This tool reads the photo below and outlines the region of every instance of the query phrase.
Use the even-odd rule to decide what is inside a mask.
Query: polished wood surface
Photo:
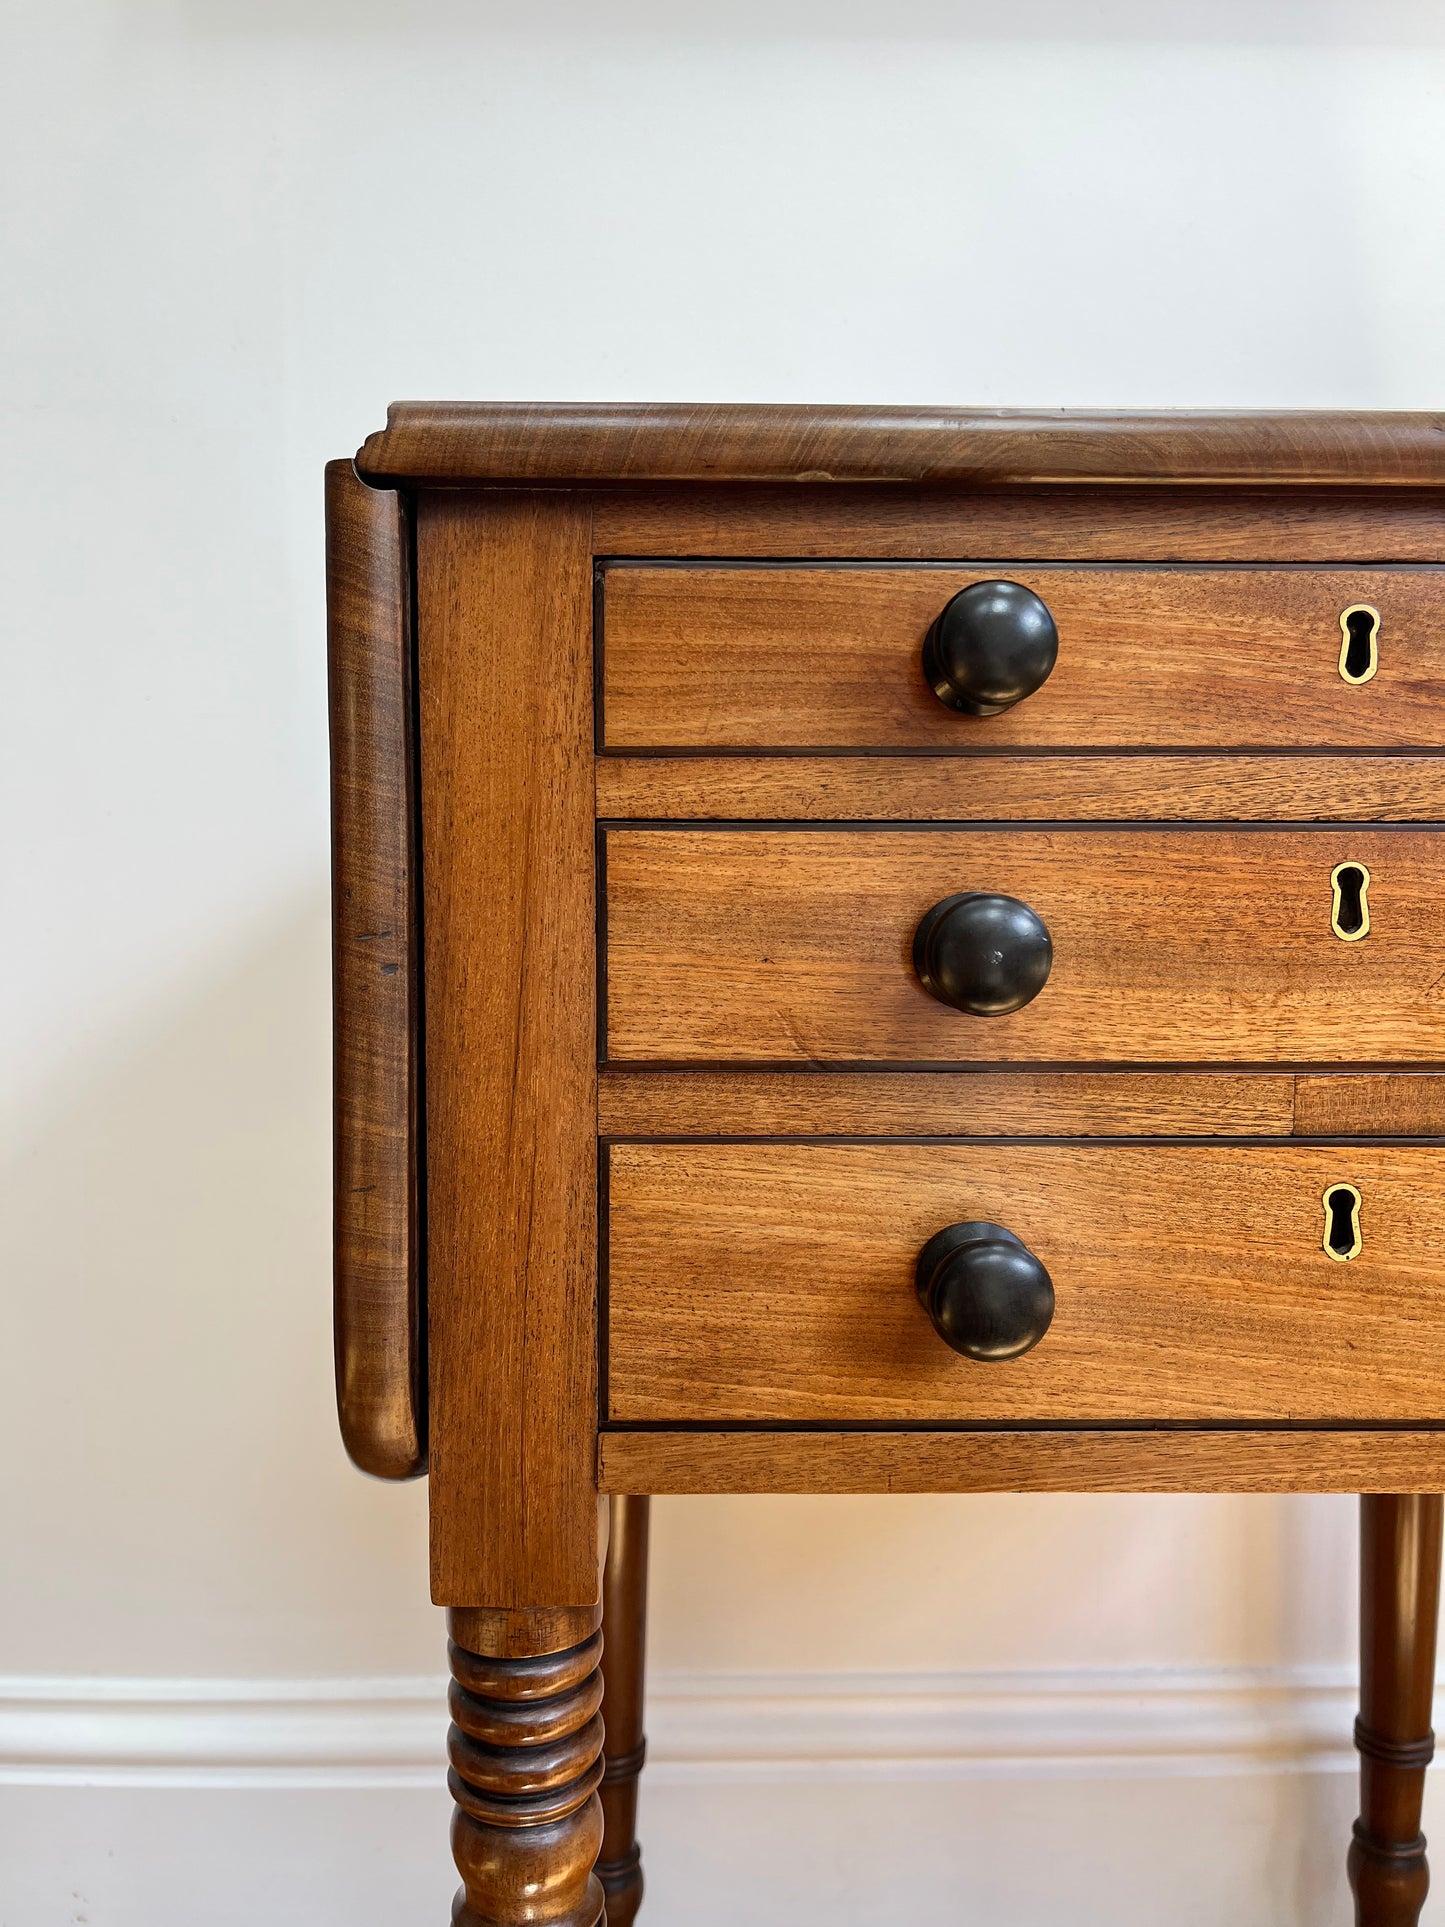
[[[598,1477],[602,1490],[614,1493],[687,1494],[1025,1492],[1296,1492],[1445,1491],[1445,1431],[1308,1429],[936,1431],[838,1430],[632,1430],[613,1426],[598,1437]]]
[[[611,1069],[598,1076],[599,1132],[607,1137],[832,1136],[1121,1136],[1174,1137],[1259,1136],[1423,1138],[1445,1135],[1445,1073],[1332,1073],[1292,1076],[1269,1072],[1112,1072],[868,1071],[690,1072]]]
[[[647,1496],[618,1496],[610,1500],[608,1548],[603,1581],[604,1638],[602,1715],[605,1733],[603,1777],[600,1790],[605,1832],[596,1871],[607,1897],[607,1927],[631,1927],[643,1897],[644,1886],[637,1834],[638,1783],[646,1752],[643,1726],[650,1504]]]
[[[1425,830],[1362,828],[1286,832],[1206,830],[717,830],[611,830],[606,837],[606,1049],[613,1062],[1373,1063],[1431,1063],[1445,1055],[1445,840]],[[931,905],[960,891],[1004,892],[1036,910],[1053,937],[1053,972],[1038,998],[1011,1014],[980,1019],[949,1008],[923,991],[912,968],[913,931]],[[1331,871],[1345,862],[1365,864],[1371,874],[1371,934],[1362,942],[1341,942],[1331,931]]]
[[[1365,491],[1347,487],[1270,489],[1175,486],[1149,489],[1112,485],[1102,506],[1097,488],[908,487],[896,486],[650,487],[600,488],[593,494],[595,547],[599,557],[742,558],[941,561],[1003,555],[1034,561],[1380,563],[1445,561],[1445,522],[1436,490],[1413,488]]]
[[[1413,1924],[1425,1877],[1418,1823],[1441,1507],[1395,1495],[1445,1492],[1445,1201],[1440,1006],[1445,976],[1445,746],[1438,565],[1445,561],[1445,416],[1140,416],[726,406],[405,404],[329,483],[338,899],[338,1340],[347,1442],[373,1471],[414,1471],[426,1448],[418,1364],[429,1341],[434,1593],[452,1609],[458,1927],[599,1927],[635,1916],[647,1494],[701,1492],[1352,1490],[1388,1496],[1366,1510],[1362,1825],[1351,1863],[1362,1927]],[[945,712],[922,681],[922,633],[953,588],[985,572],[1027,582],[1055,609],[1063,644],[1055,674],[1007,715],[982,722]],[[1053,975],[1009,1017],[969,1018],[930,999],[912,973],[913,929],[940,900],[978,889],[1015,896],[1049,924]],[[1038,1345],[1004,1363],[957,1356],[997,1235],[921,1304],[912,1272],[927,1238],[978,1219],[1012,1230],[1049,1270],[1055,1311]],[[1339,675],[1340,610],[1360,601],[1382,609],[1378,675],[1356,688]],[[1369,869],[1369,934],[1344,943],[1329,927],[1339,865]],[[610,1656],[598,1652],[597,1492],[614,1496],[606,1590]],[[426,1215],[432,1323],[422,1326],[416,1229]],[[939,985],[978,1002],[953,944]],[[416,1116],[425,1038],[425,1158]],[[404,677],[415,641],[415,732]]]
[[[333,979],[333,1259],[336,1392],[342,1439],[355,1464],[377,1477],[410,1478],[426,1470],[427,1459],[426,1369],[419,1187],[421,1155],[419,1006],[415,917],[414,774],[411,744],[410,531],[400,496],[366,487],[349,462],[333,462],[326,470],[326,559],[331,779]]]
[[[1445,1149],[1397,1146],[1026,1144],[755,1144],[615,1144],[608,1155],[608,1418],[620,1422],[1392,1421],[1445,1422]],[[939,1340],[914,1293],[914,1265],[926,1240],[954,1221],[989,1221],[1015,1233],[1051,1274],[1058,1304],[1047,1337],[1025,1357],[992,1365],[959,1359]],[[1344,1264],[1326,1254],[1323,1195],[1335,1185],[1354,1185],[1362,1196],[1363,1251]]]
[[[368,438],[356,459],[367,477],[421,482],[778,481],[811,484],[878,480],[986,485],[1059,482],[1218,484],[1438,486],[1445,482],[1445,416],[1422,413],[1117,412],[931,409],[911,407],[830,407],[813,404],[402,402],[388,408],[386,429]]]
[[[599,1077],[599,1131],[607,1137],[830,1136],[1289,1136],[1294,1128],[1294,1078],[1271,1073],[916,1072],[710,1072],[610,1070]],[[1390,1109],[1387,1093],[1370,1100],[1376,1121]],[[1408,1115],[1418,1115],[1419,1102],[1413,1095],[1405,1100]],[[1408,1125],[1397,1134],[1420,1135]]]
[[[1445,756],[1136,755],[1002,755],[817,756],[601,756],[596,765],[597,815],[602,818],[867,821],[892,822],[1097,819],[1135,821],[1189,820],[1434,822],[1445,820]]]
[[[604,577],[603,742],[611,750],[873,747],[978,750],[1005,747],[1248,748],[1437,747],[1445,743],[1444,587],[1437,571],[1354,569],[1076,569],[981,557],[964,568],[613,567]],[[1001,715],[964,717],[937,699],[924,676],[920,651],[930,624],[954,594],[992,577],[1018,583],[1046,602],[1059,634],[1058,663],[1041,687]],[[1362,602],[1380,610],[1379,667],[1371,681],[1354,687],[1339,675],[1342,611]]]
[[[601,1627],[601,1601],[588,1607],[509,1609],[487,1608],[450,1608],[448,1616],[449,1631],[456,1643],[472,1651],[500,1658],[522,1658],[565,1650],[583,1643]]]
[[[452,1850],[463,1882],[453,1907],[453,1927],[597,1927],[603,1918],[604,1892],[593,1871],[602,1836],[602,1814],[597,1792],[602,1776],[601,1632],[563,1650],[508,1657],[470,1651],[458,1642],[452,1626],[448,1781],[454,1802]]]
[[[590,638],[590,533],[585,511],[565,497],[424,497],[417,516],[425,897],[430,1348],[433,1431],[431,1502],[434,1597],[448,1605],[522,1608],[590,1605],[599,1595],[592,1460],[595,1413],[596,1108]]]
[[[1355,1894],[1357,1927],[1415,1927],[1429,1887],[1424,1837],[1420,1825],[1426,1768],[1433,1754],[1432,1710],[1441,1567],[1442,1501],[1439,1495],[1368,1495],[1361,1500],[1360,1644],[1361,1656],[1361,1709],[1354,1737],[1361,1756],[1361,1806],[1348,1857],[1349,1882]]]
[[[1350,1074],[1299,1077],[1296,1081],[1295,1133],[1312,1136],[1354,1135],[1369,1136],[1445,1136],[1445,1073],[1401,1074],[1354,1073]]]

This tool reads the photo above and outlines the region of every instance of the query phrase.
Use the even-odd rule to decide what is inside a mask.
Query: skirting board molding
[[[652,1783],[720,1784],[1115,1777],[1149,1772],[1183,1776],[1351,1769],[1356,1686],[1352,1668],[1319,1666],[1269,1669],[1122,1668],[932,1674],[658,1673],[648,1699],[649,1779]],[[387,1677],[256,1680],[0,1677],[0,1784],[189,1787],[440,1787],[444,1773],[445,1691],[438,1677]]]

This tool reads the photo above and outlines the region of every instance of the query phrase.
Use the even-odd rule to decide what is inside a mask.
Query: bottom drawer
[[[608,1152],[606,1414],[613,1422],[757,1422],[987,1424],[1070,1422],[1417,1422],[1445,1421],[1445,1148],[1434,1145],[754,1143],[615,1143]],[[945,1226],[981,1220],[1007,1229],[1047,1268],[1055,1300],[1044,1337],[1022,1356],[985,1362],[957,1354],[939,1335],[915,1288],[919,1252]]]

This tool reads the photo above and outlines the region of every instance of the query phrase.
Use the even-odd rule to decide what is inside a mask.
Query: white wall
[[[598,0],[12,0],[0,25],[5,654],[7,1140],[0,1472],[0,1927],[442,1921],[451,1884],[439,1783],[441,1624],[424,1596],[424,1491],[367,1484],[342,1461],[329,1388],[327,890],[320,474],[401,396],[804,399],[961,404],[1445,406],[1445,17],[1435,5],[915,0],[744,0],[710,9]],[[655,1923],[1005,1919],[1013,1926],[1342,1922],[1353,1584],[1349,1501],[1031,1499],[673,1501],[658,1507],[653,1643],[658,1764],[644,1808]]]

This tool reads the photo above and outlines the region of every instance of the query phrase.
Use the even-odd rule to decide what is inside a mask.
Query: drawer
[[[604,1038],[612,1062],[1424,1063],[1445,1060],[1445,836],[1422,829],[1164,830],[1104,829],[612,829],[605,838],[606,949]],[[929,910],[958,895],[1014,898],[1045,925],[1053,952],[1046,983],[1024,1007],[988,1017],[951,1007],[924,990],[914,968],[915,933]],[[1369,928],[1336,935],[1336,874],[1359,877]]]
[[[989,561],[968,567],[610,566],[603,577],[603,744],[618,751],[676,748],[931,748],[969,751],[1005,747],[1299,748],[1445,746],[1445,583],[1439,568],[1078,568]],[[966,715],[938,700],[924,674],[921,651],[930,625],[956,594],[990,578],[1014,582],[1047,605],[1057,633],[1057,662],[1041,687],[1000,715]],[[1372,659],[1366,614],[1357,615],[1350,681],[1342,675],[1343,615],[1359,604],[1379,614]]]
[[[1094,1421],[1435,1422],[1445,1419],[1445,1146],[1390,1146],[773,1144],[618,1144],[611,1147],[607,1197],[607,1413],[614,1422],[903,1422],[1003,1424]],[[1053,1322],[1026,1355],[988,1363],[956,1354],[938,1335],[916,1291],[915,1269],[922,1247],[946,1226],[978,1220],[1005,1228],[1045,1267],[1054,1289]],[[1357,1256],[1338,1260],[1324,1246],[1352,1221],[1361,1237]]]

